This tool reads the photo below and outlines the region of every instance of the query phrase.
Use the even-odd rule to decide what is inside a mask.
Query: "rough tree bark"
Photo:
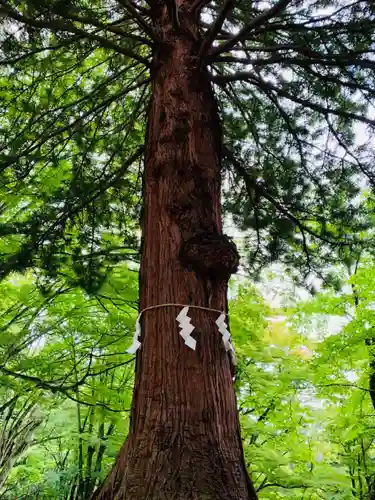
[[[144,178],[144,211],[142,221],[143,242],[140,275],[140,309],[164,303],[188,304],[227,310],[227,282],[239,263],[235,246],[222,232],[220,205],[220,153],[222,141],[218,112],[207,72],[199,63],[197,56],[201,43],[196,17],[189,12],[189,0],[181,1],[178,20],[162,2],[152,4],[152,19],[160,40],[154,51],[152,74],[152,97],[149,109]],[[191,308],[192,323],[196,328],[192,334],[198,342],[196,352],[186,347],[180,335],[176,317],[181,308],[165,307],[144,312],[142,323],[142,346],[137,356],[136,375],[130,432],[112,471],[96,495],[96,499],[157,500],[235,500],[256,499],[256,494],[248,475],[244,461],[232,378],[231,361],[222,344],[222,339],[215,322],[219,314]]]

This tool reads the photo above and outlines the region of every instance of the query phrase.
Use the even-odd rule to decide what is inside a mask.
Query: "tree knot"
[[[179,258],[182,265],[187,268],[196,272],[199,276],[217,280],[229,280],[230,276],[236,272],[238,268],[240,258],[235,244],[227,235],[216,233],[209,234],[205,233],[203,234],[197,234],[184,243],[180,251]]]

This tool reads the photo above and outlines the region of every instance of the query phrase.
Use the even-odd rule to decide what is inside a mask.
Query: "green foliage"
[[[2,304],[0,363],[1,386],[8,389],[2,398],[3,410],[9,413],[8,392],[16,393],[16,402],[27,397],[37,400],[44,416],[42,423],[35,432],[32,442],[24,445],[22,430],[18,432],[15,422],[8,424],[12,435],[20,435],[20,445],[14,446],[14,458],[7,470],[9,474],[2,498],[88,498],[107,472],[125,436],[128,424],[133,378],[133,358],[124,352],[130,343],[137,307],[137,288],[136,273],[119,264],[111,273],[94,299],[78,288],[57,289],[45,296],[37,285],[37,279],[30,276],[15,275],[1,284]],[[28,423],[23,417],[23,426]]]
[[[261,499],[364,499],[373,490],[375,473],[373,417],[374,319],[373,213],[374,155],[371,140],[373,133],[375,11],[369,1],[339,3],[332,0],[274,2],[271,14],[264,2],[237,2],[229,12],[222,0],[206,4],[200,32],[209,42],[201,54],[217,99],[224,132],[222,167],[228,188],[224,189],[223,208],[246,234],[247,259],[252,276],[257,277],[261,268],[273,261],[282,262],[289,273],[302,282],[314,273],[335,290],[286,312],[272,310],[252,287],[241,289],[231,308],[231,324],[239,359],[235,382],[245,446],[245,457]],[[0,0],[0,382],[2,443],[12,444],[13,451],[1,465],[4,471],[3,499],[87,499],[109,468],[125,436],[130,408],[133,358],[124,353],[134,327],[137,298],[136,275],[129,263],[139,261],[139,224],[145,128],[152,76],[152,57],[159,42],[149,7],[145,2],[67,0]],[[25,401],[37,401],[43,416],[30,441],[16,417]],[[340,293],[344,268],[349,271],[366,249],[366,259],[351,279],[348,290]],[[335,334],[327,317],[343,327]],[[205,21],[223,17],[222,22],[206,26]]]
[[[371,262],[360,267],[353,281],[364,302],[353,315],[353,294],[326,292],[286,310],[279,310],[268,306],[253,285],[239,286],[237,296],[230,302],[230,323],[238,358],[235,381],[246,461],[261,499],[330,499],[345,500],[353,498],[353,480],[357,497],[364,500],[375,475],[374,414],[367,388],[369,371],[365,340],[372,309],[374,267]],[[84,298],[78,289],[56,297],[45,306],[44,312],[33,317],[18,316],[9,328],[28,339],[30,332],[42,334],[43,339],[34,350],[27,347],[13,355],[3,347],[2,381],[15,392],[36,397],[43,417],[22,455],[15,460],[3,489],[3,499],[87,499],[109,470],[127,432],[132,384],[132,365],[125,364],[130,357],[121,353],[131,342],[131,335],[120,335],[125,329],[133,330],[135,319],[132,309],[118,297],[133,299],[137,293],[136,274],[121,267],[115,270],[102,289],[106,310],[93,305],[94,299]],[[7,308],[23,299],[37,302],[38,293],[31,278],[15,277],[2,284]],[[332,323],[334,315],[342,329],[333,334]],[[91,367],[89,361],[92,354],[98,355]],[[2,393],[2,401],[7,402],[7,394]],[[19,378],[16,373],[22,373],[27,378]],[[74,380],[81,382],[74,387]]]
[[[144,2],[68,0],[36,1],[1,0],[0,7],[0,105],[2,110],[0,122],[0,279],[15,270],[34,269],[53,280],[63,277],[72,285],[78,284],[89,293],[97,294],[108,270],[121,261],[139,258],[138,221],[141,196],[141,161],[150,88],[152,59],[158,40],[151,7]],[[247,233],[246,245],[249,268],[255,277],[267,263],[281,260],[295,277],[304,280],[311,271],[332,282],[326,263],[340,261],[343,251],[373,247],[372,239],[363,240],[363,232],[370,227],[374,206],[358,199],[362,187],[374,185],[373,150],[370,139],[375,124],[370,111],[374,101],[374,44],[375,14],[368,1],[340,4],[335,1],[302,2],[298,0],[274,2],[274,11],[260,2],[238,2],[231,10],[222,0],[206,3],[200,28],[202,37],[208,37],[201,50],[216,94],[224,131],[223,168],[228,183],[222,208],[231,213],[236,224]],[[206,19],[223,20],[207,27]]]
[[[35,430],[41,422],[42,417],[38,407],[33,399],[29,397],[28,399],[21,398],[17,395],[9,395],[9,390],[4,399],[8,396],[7,400],[2,406],[1,411],[0,434],[0,488],[3,487],[15,462],[20,458],[30,445],[31,437]]]

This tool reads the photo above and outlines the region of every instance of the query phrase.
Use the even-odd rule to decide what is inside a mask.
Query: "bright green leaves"
[[[329,441],[325,425],[327,419],[329,423],[335,414],[326,413],[324,399],[317,396],[319,390],[314,379],[313,363],[315,346],[313,340],[292,328],[287,316],[279,316],[283,312],[269,308],[253,288],[241,289],[238,298],[231,305],[231,326],[239,362],[235,383],[237,391],[246,462],[251,472],[260,499],[300,499],[303,495],[316,500],[335,498],[345,500],[350,492],[350,480],[344,464],[334,465],[339,459],[336,444]]]
[[[1,118],[1,148],[0,185],[2,204],[0,216],[0,229],[2,233],[0,275],[5,278],[12,270],[21,270],[31,268],[55,280],[67,277],[68,286],[77,283],[90,294],[96,294],[104,282],[106,273],[118,262],[127,258],[127,253],[137,251],[139,243],[137,235],[141,184],[139,170],[142,151],[138,147],[143,141],[145,112],[147,101],[147,73],[143,67],[99,44],[88,37],[72,36],[47,30],[37,38],[32,38],[30,34],[20,38],[12,53],[4,54],[4,58],[14,58],[17,52],[25,52],[13,66],[11,75],[7,66],[2,66],[4,84],[0,93],[0,104],[4,111]],[[47,15],[44,7],[38,3],[20,11],[26,15]],[[78,4],[71,3],[64,8],[77,13]],[[49,7],[51,12],[60,12],[58,4]],[[129,39],[128,44],[137,43]]]
[[[368,362],[366,340],[372,319],[374,268],[370,265],[357,274],[353,282],[362,301],[354,315],[353,298],[349,291],[340,295],[325,293],[287,310],[272,308],[252,286],[239,287],[236,298],[230,302],[230,325],[238,359],[235,381],[246,461],[261,499],[300,500],[302,494],[314,500],[351,499],[351,475],[355,476],[356,487],[359,492],[358,476],[364,483],[373,472],[373,413],[368,392]],[[131,341],[137,310],[137,273],[119,264],[113,270],[94,299],[76,288],[64,291],[46,289],[46,297],[40,294],[29,276],[15,277],[1,285],[3,329],[0,348],[1,360],[0,366],[1,386],[17,394],[37,392],[46,419],[34,437],[35,444],[24,456],[24,460],[12,470],[7,484],[13,486],[19,497],[63,499],[69,488],[84,488],[84,483],[95,487],[111,465],[125,437],[133,379],[133,360],[124,353]],[[100,470],[96,468],[98,456],[102,456]]]
[[[0,368],[1,390],[0,415],[15,395],[23,401],[27,397],[36,399],[42,410],[42,424],[32,432],[26,446],[10,457],[13,461],[3,478],[7,480],[4,497],[12,496],[32,498],[62,499],[71,494],[78,498],[87,498],[107,472],[124,440],[130,406],[133,380],[133,358],[125,353],[132,336],[137,308],[138,289],[136,274],[124,265],[118,265],[108,277],[99,294],[94,299],[77,288],[51,289],[49,279],[35,286],[37,278],[30,275],[14,275],[0,284],[1,300]],[[8,422],[12,434],[18,429],[13,421]],[[15,438],[23,446],[22,434]],[[0,418],[0,434],[4,437]]]

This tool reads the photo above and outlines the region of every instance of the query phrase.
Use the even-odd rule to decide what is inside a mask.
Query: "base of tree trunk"
[[[116,465],[100,491],[94,496],[95,500],[231,500],[256,500],[257,496],[250,482],[243,479],[247,474],[237,456],[238,444],[233,442],[233,449],[226,449],[204,436],[196,434],[194,430],[185,429],[183,433],[174,435],[163,429],[154,433],[155,448],[149,451],[150,436],[135,442],[130,438],[125,444],[119,455]],[[193,443],[199,443],[199,447],[194,447]]]

